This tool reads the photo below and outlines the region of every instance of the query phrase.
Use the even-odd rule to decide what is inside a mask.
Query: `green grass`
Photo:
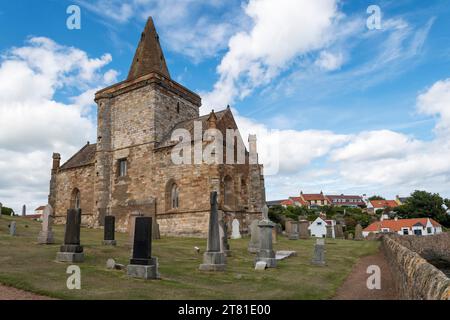
[[[194,252],[194,246],[200,247],[203,253],[207,240],[186,238],[165,238],[153,242],[153,256],[159,257],[161,280],[148,281],[128,278],[125,271],[107,270],[105,266],[107,258],[114,258],[119,263],[128,264],[130,250],[127,244],[128,234],[116,234],[117,248],[101,246],[103,231],[85,228],[81,229],[81,241],[85,251],[85,262],[78,264],[81,269],[82,290],[68,290],[66,286],[68,275],[66,271],[68,264],[55,262],[56,253],[63,239],[63,226],[54,226],[56,245],[43,246],[36,243],[40,227],[39,223],[16,217],[18,237],[9,237],[8,224],[13,218],[3,216],[0,220],[0,283],[40,294],[63,299],[253,299],[330,299],[350,272],[352,267],[360,257],[375,254],[378,249],[378,242],[336,240],[328,241],[326,248],[327,267],[318,267],[310,265],[313,252],[314,240],[290,241],[281,237],[275,245],[275,250],[295,250],[299,255],[280,262],[277,268],[260,272],[254,271],[253,264],[254,255],[247,252],[248,239],[230,240],[232,255],[227,261],[227,271],[222,273],[208,273],[197,271],[203,257]]]

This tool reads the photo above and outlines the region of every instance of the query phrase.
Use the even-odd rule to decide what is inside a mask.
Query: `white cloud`
[[[229,41],[229,49],[217,69],[220,77],[213,90],[205,96],[205,109],[215,106],[221,106],[232,103],[236,99],[241,99],[248,95],[255,88],[263,84],[267,84],[292,62],[298,56],[323,47],[331,40],[331,33],[334,22],[340,17],[336,0],[281,0],[277,1],[265,0],[250,0],[245,9],[245,13],[253,20],[253,27],[248,31],[239,31]]]
[[[101,71],[113,58],[108,53],[99,58],[89,58],[84,51],[74,48],[60,45],[48,38],[36,37],[28,40],[25,46],[11,49],[4,54],[0,61],[0,128],[0,201],[18,211],[25,202],[30,209],[46,202],[51,163],[52,152],[60,152],[65,160],[90,139],[96,139],[96,125],[91,121],[93,101],[95,89],[115,82],[117,73],[113,70]],[[65,96],[70,103],[60,100],[56,96]]]
[[[333,71],[339,69],[340,69],[344,62],[344,57],[342,53],[336,53],[336,54],[326,51],[322,51],[320,54],[319,58],[315,61],[316,66],[327,71]]]

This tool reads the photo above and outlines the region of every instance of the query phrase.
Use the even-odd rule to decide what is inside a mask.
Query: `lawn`
[[[202,255],[195,252],[194,246],[200,247],[203,252],[206,247],[206,240],[186,238],[165,238],[153,242],[153,256],[159,257],[161,280],[148,281],[128,278],[124,271],[107,270],[105,266],[108,258],[114,258],[118,263],[127,264],[131,249],[127,246],[128,235],[117,233],[118,247],[106,247],[101,245],[103,231],[85,228],[81,229],[81,241],[85,251],[85,262],[80,264],[82,290],[67,290],[66,281],[69,276],[66,272],[68,264],[55,262],[56,253],[63,239],[63,226],[54,226],[56,245],[43,246],[37,244],[37,238],[40,228],[40,223],[14,217],[17,222],[17,237],[9,236],[8,224],[13,218],[3,216],[0,220],[0,283],[40,294],[62,299],[253,299],[330,299],[347,276],[355,262],[362,256],[376,254],[379,243],[366,241],[327,240],[326,255],[328,266],[320,267],[309,265],[313,252],[314,240],[302,240],[292,241],[279,237],[275,250],[295,250],[299,255],[280,262],[277,268],[256,272],[253,267],[254,256],[246,251],[249,239],[230,240],[232,255],[227,261],[227,271],[220,273],[207,273],[198,271],[198,267],[202,260]]]

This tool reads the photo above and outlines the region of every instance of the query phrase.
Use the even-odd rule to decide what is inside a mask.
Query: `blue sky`
[[[47,80],[49,93],[38,97],[31,103],[0,93],[0,113],[5,121],[18,123],[0,137],[0,150],[8,159],[0,157],[0,171],[10,167],[9,157],[20,157],[22,162],[9,170],[8,176],[14,183],[0,179],[0,198],[17,206],[25,200],[35,206],[45,201],[51,152],[59,151],[67,158],[88,140],[95,140],[95,109],[90,98],[95,90],[125,78],[147,16],[152,15],[159,33],[172,78],[203,96],[203,113],[231,105],[243,134],[258,133],[262,161],[267,163],[276,152],[280,170],[266,178],[267,199],[284,198],[301,192],[377,193],[390,197],[407,194],[417,189],[426,189],[450,197],[450,148],[448,136],[450,124],[450,5],[445,1],[400,0],[396,1],[281,0],[211,1],[184,0],[74,1],[49,0],[31,1],[3,1],[0,7],[0,49],[1,53],[0,84],[8,78],[7,62],[20,61],[34,75],[41,75],[36,86]],[[64,134],[51,130],[35,135],[40,129],[26,108],[54,123],[63,117]],[[81,30],[67,30],[67,7],[73,4],[81,7]],[[366,22],[370,15],[366,11],[371,4],[381,8],[381,30],[368,30]],[[66,54],[70,65],[43,76],[41,68],[63,61]],[[71,109],[77,115],[69,125],[63,111]],[[52,59],[33,60],[39,49]],[[41,41],[30,41],[37,38],[51,40],[57,46]],[[71,49],[86,55],[69,55]],[[22,138],[12,146],[12,136]],[[84,127],[82,135],[77,133],[76,126]],[[50,105],[45,111],[37,101]],[[86,63],[81,73],[77,63]],[[19,131],[21,126],[29,128],[29,132]],[[15,104],[20,111],[11,115]],[[17,72],[18,83],[25,82]],[[29,163],[34,168],[25,170]]]

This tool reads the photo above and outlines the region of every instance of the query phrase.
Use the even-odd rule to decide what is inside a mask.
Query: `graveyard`
[[[263,271],[256,271],[254,267],[255,254],[248,253],[249,237],[228,240],[231,253],[226,259],[226,270],[221,272],[200,272],[199,267],[204,261],[203,255],[207,249],[207,240],[196,238],[177,238],[163,237],[152,242],[152,256],[158,257],[160,279],[156,280],[137,279],[128,276],[126,270],[111,270],[106,268],[106,261],[111,258],[126,266],[130,261],[131,251],[128,234],[116,233],[117,246],[106,246],[102,244],[104,236],[103,230],[82,227],[80,232],[81,244],[84,249],[84,261],[77,263],[81,270],[81,290],[69,290],[65,284],[69,275],[65,272],[70,263],[56,262],[56,255],[64,241],[64,226],[58,225],[53,227],[53,244],[39,246],[37,237],[41,230],[41,223],[18,217],[4,217],[0,221],[0,283],[9,286],[42,295],[59,299],[98,299],[102,300],[119,299],[138,299],[147,300],[170,299],[267,299],[272,300],[331,299],[350,273],[353,265],[362,257],[375,254],[378,250],[379,242],[371,241],[354,241],[334,239],[326,239],[326,266],[318,266],[311,263],[315,248],[315,240],[291,240],[280,235],[274,245],[274,250],[285,250],[296,251],[297,255],[277,262],[276,268],[269,268]],[[8,227],[12,221],[16,221],[16,235],[11,237]],[[196,252],[195,247],[200,248],[200,252]]]

